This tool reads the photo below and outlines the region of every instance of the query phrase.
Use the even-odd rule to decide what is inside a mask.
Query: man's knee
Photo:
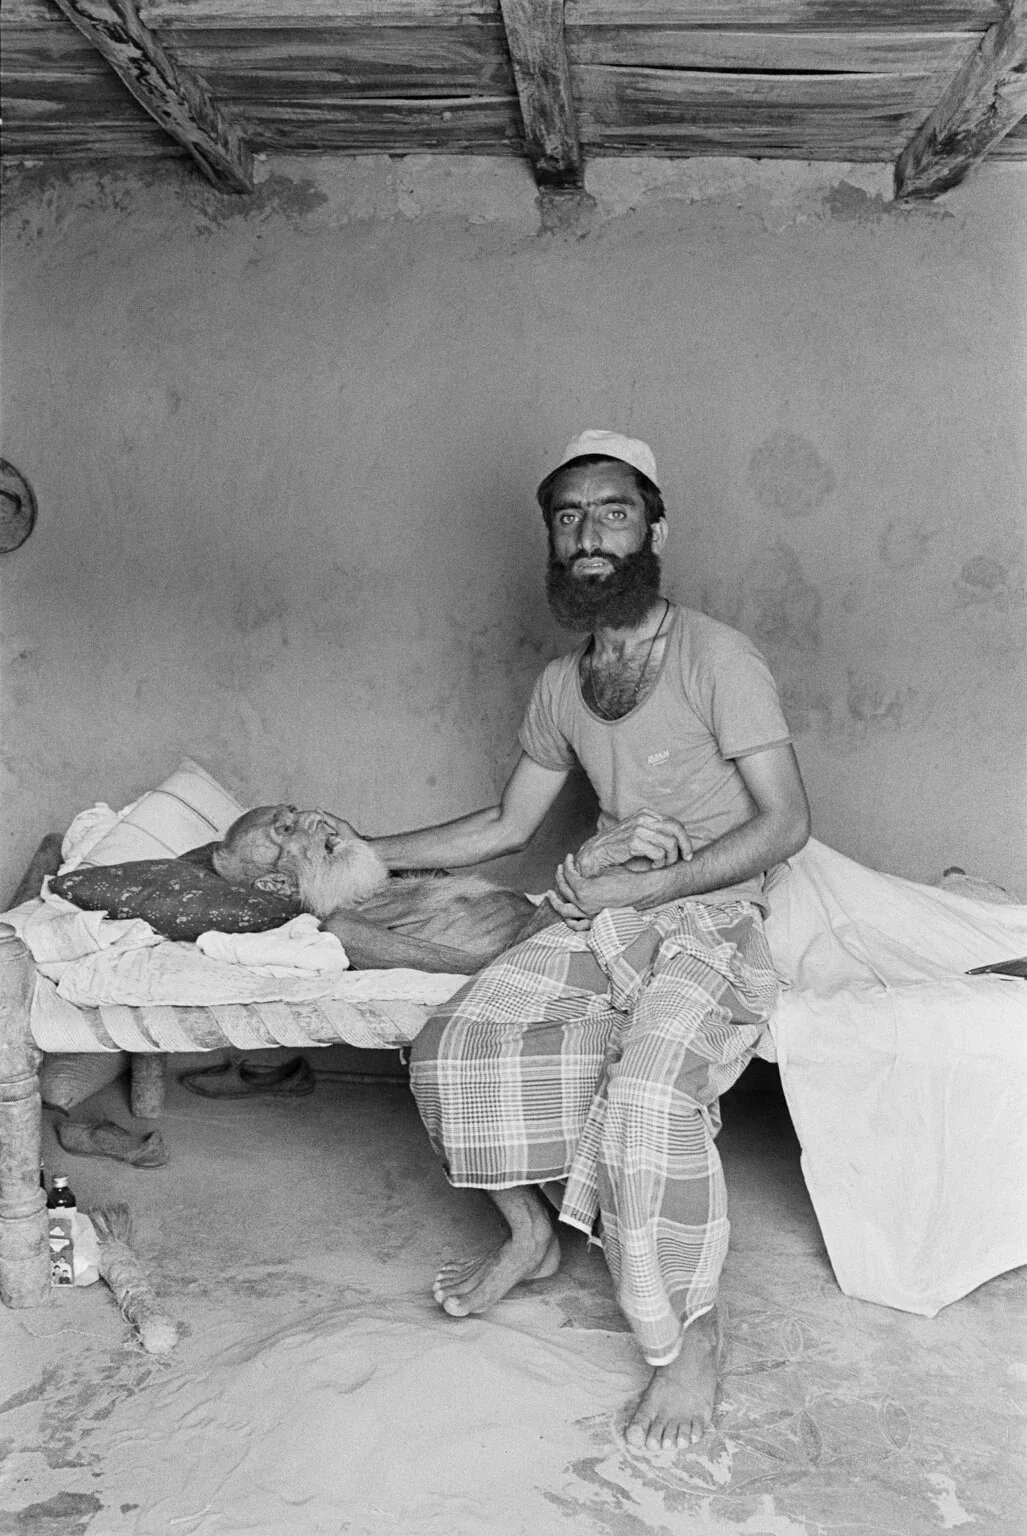
[[[636,1116],[643,1120],[651,1120],[655,1105],[664,1099],[676,1116],[698,1114],[717,1099],[719,1091],[711,1080],[710,1063],[686,1050],[675,1063],[664,1062],[662,1071],[651,1071],[651,1064],[638,1053],[627,1054],[609,1070],[606,1088],[608,1111],[618,1118]]]
[[[448,1021],[444,1019],[429,1019],[412,1043],[410,1049],[410,1063],[412,1072],[419,1067],[423,1067],[434,1062],[438,1054],[442,1037]]]

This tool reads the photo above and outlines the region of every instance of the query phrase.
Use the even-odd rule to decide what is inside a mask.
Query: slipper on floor
[[[284,1063],[267,1065],[243,1061],[238,1063],[226,1062],[180,1074],[179,1081],[192,1092],[208,1098],[244,1098],[256,1096],[301,1096],[313,1093],[316,1079],[305,1059],[297,1056]]]
[[[161,1166],[168,1162],[168,1155],[159,1131],[155,1130],[143,1135],[135,1134],[111,1121],[89,1123],[59,1120],[55,1124],[55,1132],[62,1149],[77,1155],[110,1157],[139,1168],[151,1168]]]

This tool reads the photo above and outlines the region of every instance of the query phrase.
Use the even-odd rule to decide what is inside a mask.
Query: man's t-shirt
[[[535,685],[518,738],[525,753],[543,767],[561,771],[580,761],[600,801],[599,831],[605,830],[639,809],[648,808],[682,821],[696,850],[752,818],[756,809],[737,767],[737,759],[792,741],[774,680],[762,655],[743,634],[701,613],[673,605],[671,625],[656,684],[644,701],[619,720],[605,721],[586,705],[579,681],[584,645],[548,664]],[[734,899],[761,901],[762,879],[758,877],[704,896],[703,900]]]

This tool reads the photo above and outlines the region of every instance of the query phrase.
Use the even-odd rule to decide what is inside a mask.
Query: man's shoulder
[[[725,663],[744,658],[755,658],[763,662],[762,654],[752,640],[740,630],[701,611],[675,604],[678,622],[677,631],[683,668],[686,675],[700,676],[716,670]]]
[[[579,663],[585,642],[581,642],[570,650],[560,654],[549,661],[536,677],[533,693],[535,704],[545,703],[547,707],[562,706],[572,693],[575,687]]]
[[[540,678],[561,678],[569,674],[573,674],[576,668],[587,641],[578,643],[570,649],[557,655],[546,664],[539,675]]]
[[[751,639],[740,630],[702,611],[674,604],[682,633],[697,645],[708,648],[722,648],[729,651],[747,650],[751,651],[757,649]]]

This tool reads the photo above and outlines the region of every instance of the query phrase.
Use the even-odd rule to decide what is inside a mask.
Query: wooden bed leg
[[[162,1115],[164,1105],[167,1056],[162,1052],[147,1053],[131,1053],[131,1079],[130,1096],[131,1112],[134,1117],[145,1119],[156,1119]]]
[[[0,1298],[8,1307],[30,1307],[45,1304],[50,1300],[50,1276],[45,1195],[39,1184],[42,1120],[39,1073],[42,1054],[31,1039],[30,1010],[34,984],[34,969],[30,952],[9,925],[0,923]]]

